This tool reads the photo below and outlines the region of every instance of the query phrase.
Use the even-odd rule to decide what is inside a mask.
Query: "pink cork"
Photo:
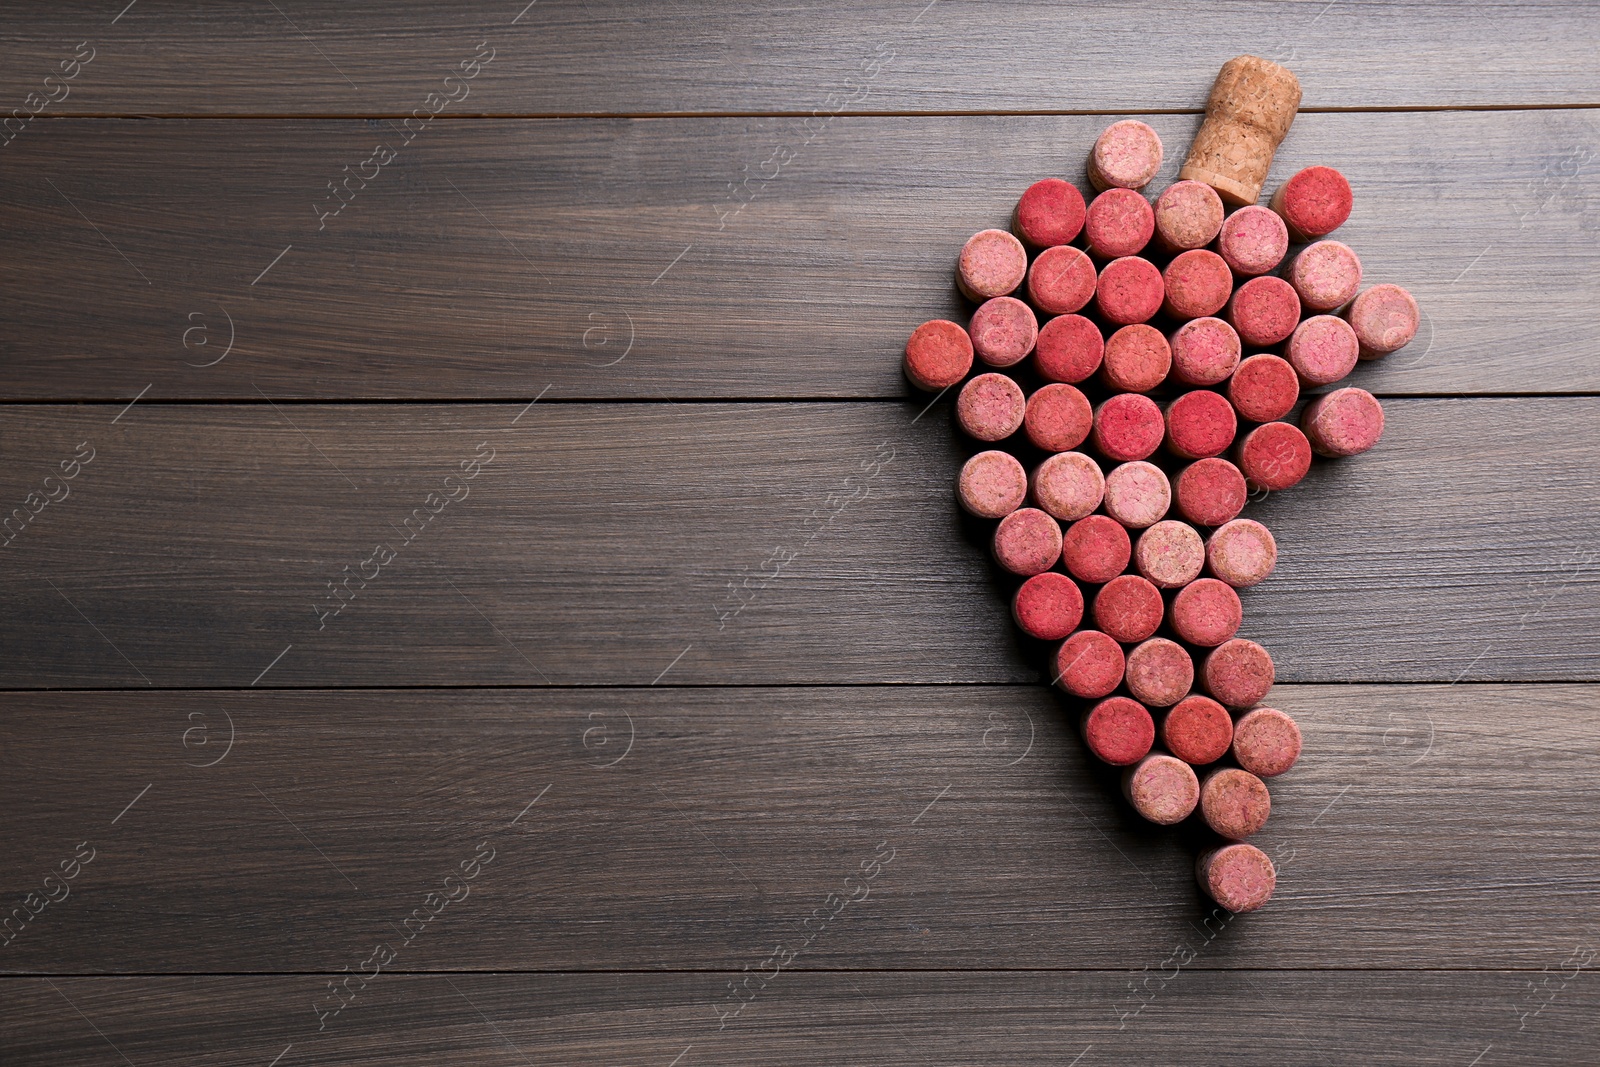
[[[1074,313],[1083,308],[1094,295],[1097,282],[1096,270],[1088,255],[1076,248],[1064,245],[1047,248],[1035,260],[1028,273],[1027,290],[1029,298],[1042,314],[1053,316]]]
[[[1168,450],[1181,458],[1193,460],[1214,457],[1225,451],[1233,442],[1237,429],[1237,423],[1233,406],[1221,394],[1208,390],[1196,390],[1184,394],[1171,402],[1164,411],[1165,441]]]
[[[1227,322],[1215,317],[1200,317],[1185,323],[1173,333],[1170,344],[1172,353],[1173,375],[1180,383],[1196,386],[1211,386],[1222,382],[1234,373],[1240,362],[1242,347],[1238,334]]]
[[[1125,644],[1134,644],[1150,638],[1160,626],[1164,610],[1164,604],[1159,590],[1148,580],[1138,575],[1124,574],[1110,580],[1096,593],[1091,606],[1091,616],[1100,631]]]
[[[1108,635],[1094,630],[1081,630],[1067,637],[1056,654],[1056,684],[1066,692],[1085,699],[1099,699],[1110,695],[1122,681],[1125,661],[1121,646]]]
[[[1037,318],[1027,304],[1013,297],[1001,296],[985,301],[973,314],[969,327],[975,354],[986,364],[996,367],[1008,367],[1020,362],[1033,351],[1038,335]]]
[[[1300,730],[1292,718],[1280,710],[1268,707],[1258,707],[1243,715],[1235,725],[1232,746],[1234,757],[1242,768],[1260,777],[1273,777],[1284,773],[1292,767],[1299,757],[1302,741]]]
[[[1142,188],[1156,175],[1162,162],[1163,146],[1155,130],[1145,123],[1135,120],[1122,120],[1111,125],[1100,134],[1091,152],[1088,163],[1088,177],[1096,189],[1104,190],[1115,187],[1131,190]]]
[[[1154,230],[1154,216],[1150,203],[1140,193],[1125,189],[1110,189],[1095,197],[1088,206],[1084,230],[1089,252],[1096,257],[1109,259],[1136,255],[1147,247]]]
[[[1154,204],[1155,233],[1159,244],[1165,251],[1174,252],[1203,248],[1219,235],[1224,216],[1224,207],[1216,191],[1202,182],[1184,180],[1174,183],[1161,193]]]
[[[1036,342],[1035,364],[1041,376],[1049,381],[1074,384],[1085,380],[1097,370],[1103,358],[1104,342],[1100,329],[1090,320],[1075,313],[1052,318],[1040,329]]]
[[[1139,644],[1126,654],[1125,679],[1129,692],[1138,700],[1152,707],[1167,707],[1178,703],[1190,691],[1194,677],[1193,663],[1188,653],[1177,643],[1162,637],[1152,637]]]
[[[992,372],[979,375],[968,381],[959,394],[956,406],[958,423],[967,434],[981,441],[996,442],[1010,436],[1022,425],[1026,409],[1026,401],[1020,387],[1007,375]]]
[[[1240,416],[1251,421],[1265,423],[1280,419],[1292,410],[1299,396],[1299,377],[1292,365],[1280,357],[1269,354],[1258,354],[1245,359],[1238,367],[1228,385],[1228,396]]]
[[[1215,529],[1207,540],[1206,551],[1208,568],[1214,576],[1235,589],[1254,586],[1270,575],[1275,567],[1277,556],[1276,540],[1266,526],[1251,519],[1234,519]]]
[[[1028,487],[1027,474],[1020,462],[1006,452],[992,449],[973,456],[963,465],[958,482],[958,500],[966,511],[980,518],[1000,519],[1016,510],[1024,502]]]
[[[1119,462],[1144,459],[1160,446],[1166,428],[1160,408],[1148,397],[1134,393],[1117,393],[1095,408],[1093,429],[1090,436],[1093,446],[1109,459]]]
[[[1359,388],[1347,387],[1327,394],[1310,403],[1302,413],[1301,426],[1313,450],[1323,456],[1333,458],[1357,455],[1372,448],[1381,437],[1384,426],[1384,414],[1380,403],[1372,394]]]
[[[1085,215],[1085,202],[1081,192],[1073,185],[1059,178],[1046,178],[1031,185],[1022,195],[1013,216],[1013,227],[1018,237],[1027,244],[1036,248],[1047,248],[1066,245],[1078,235],[1082,228]]]
[[[930,391],[944,390],[962,380],[972,368],[974,351],[970,337],[963,327],[947,320],[931,320],[918,326],[913,332],[906,345],[903,365],[906,376],[918,388]]]
[[[1157,466],[1145,461],[1133,461],[1118,465],[1106,475],[1106,491],[1103,503],[1106,513],[1129,529],[1142,529],[1155,523],[1165,516],[1171,505],[1171,486],[1165,474]]]
[[[1085,395],[1071,384],[1049,384],[1034,392],[1027,400],[1024,419],[1025,433],[1034,445],[1046,451],[1059,452],[1072,450],[1086,440],[1092,427],[1093,417],[1092,409]]]
[[[1058,522],[1045,512],[1036,508],[1022,507],[1002,518],[993,536],[992,547],[996,561],[1010,573],[1027,577],[1050,570],[1061,556],[1062,534]]]
[[[1247,771],[1234,768],[1220,768],[1209,773],[1201,784],[1200,805],[1203,819],[1212,830],[1224,838],[1240,840],[1258,831],[1268,819],[1271,807],[1270,794],[1266,785],[1260,778]]]
[[[1100,373],[1101,380],[1114,390],[1143,393],[1155,388],[1165,380],[1171,365],[1171,351],[1165,336],[1151,325],[1141,323],[1122,327],[1115,331],[1106,342]]]
[[[1134,562],[1139,573],[1160,589],[1180,589],[1196,579],[1205,564],[1205,548],[1200,534],[1186,523],[1174,520],[1164,520],[1154,524],[1142,532],[1135,547]]]
[[[1017,625],[1030,636],[1041,640],[1058,641],[1070,635],[1082,619],[1084,604],[1081,591],[1076,583],[1066,575],[1055,571],[1045,571],[1029,578],[1019,587],[1012,600],[1012,612]]]
[[[1168,712],[1160,727],[1161,742],[1173,755],[1194,766],[1203,766],[1214,762],[1226,754],[1233,739],[1233,722],[1226,709],[1211,698],[1196,694],[1185,697]]]
[[[975,234],[966,242],[959,256],[957,278],[958,289],[969,299],[978,302],[1010,294],[1023,282],[1028,266],[1026,251],[1017,237],[1003,230],[987,229]]]
[[[1311,311],[1324,312],[1339,308],[1355,296],[1361,279],[1362,269],[1359,258],[1353,250],[1341,242],[1326,239],[1310,245],[1293,257],[1283,275],[1296,290],[1304,307]]]
[[[1239,209],[1223,221],[1217,240],[1218,252],[1233,271],[1245,278],[1266,274],[1278,266],[1288,249],[1289,237],[1284,221],[1266,207],[1251,205]]]
[[[1197,881],[1204,892],[1226,910],[1238,914],[1255,911],[1268,902],[1275,887],[1276,873],[1270,858],[1258,848],[1244,843],[1233,843],[1201,854],[1196,863]]]
[[[1227,263],[1216,253],[1203,249],[1193,249],[1178,254],[1168,265],[1163,273],[1165,296],[1163,308],[1169,316],[1181,319],[1192,319],[1213,316],[1226,305],[1233,289],[1233,275]]]
[[[1203,647],[1214,647],[1232,638],[1242,623],[1242,604],[1233,587],[1215,578],[1198,578],[1178,591],[1168,610],[1168,621],[1174,632],[1187,643]]]
[[[1238,515],[1247,501],[1248,489],[1243,475],[1234,464],[1222,458],[1207,458],[1188,465],[1179,474],[1175,484],[1176,503],[1180,514],[1191,523],[1206,526],[1220,526]]]
[[[1123,773],[1123,793],[1137,812],[1147,820],[1160,825],[1174,825],[1181,822],[1193,812],[1199,801],[1199,783],[1192,766],[1162,751],[1153,751]]]
[[[1209,652],[1203,660],[1200,675],[1205,689],[1219,702],[1231,708],[1250,708],[1264,698],[1274,682],[1274,665],[1268,652],[1261,645],[1245,639],[1233,638]]]
[[[1072,524],[1064,533],[1062,561],[1067,571],[1081,581],[1093,584],[1103,584],[1125,572],[1131,557],[1131,542],[1126,528],[1120,523],[1106,515],[1090,515]]]
[[[1276,277],[1256,277],[1247,281],[1235,290],[1226,307],[1226,318],[1238,333],[1243,342],[1253,347],[1263,347],[1276,344],[1289,337],[1299,322],[1301,310],[1298,296],[1288,282]]]
[[[1333,232],[1348,219],[1353,205],[1353,196],[1349,183],[1337,169],[1324,166],[1314,166],[1296,173],[1275,192],[1270,203],[1271,209],[1283,219],[1295,242],[1306,242]]]
[[[1296,372],[1302,387],[1313,387],[1331,384],[1347,376],[1357,363],[1359,347],[1354,330],[1344,319],[1331,315],[1322,314],[1307,318],[1296,327],[1285,349],[1286,358]]]
[[[1145,322],[1159,311],[1165,298],[1161,272],[1147,260],[1134,256],[1114,259],[1102,269],[1097,285],[1096,304],[1103,316],[1115,325],[1126,325]]]
[[[1098,463],[1090,457],[1079,452],[1068,451],[1052,455],[1036,467],[1030,479],[1031,496],[1036,506],[1062,522],[1074,522],[1091,514],[1100,506],[1104,493],[1104,478]]]
[[[1343,313],[1356,332],[1362,360],[1379,358],[1403,347],[1414,338],[1418,328],[1420,314],[1416,301],[1408,291],[1398,285],[1384,284],[1375,286],[1359,294]]]
[[[1309,470],[1311,459],[1310,445],[1304,434],[1298,427],[1286,422],[1271,422],[1259,426],[1244,437],[1236,451],[1235,460],[1251,489],[1277,491],[1290,488],[1303,479]]]
[[[1129,697],[1115,696],[1099,702],[1083,718],[1081,728],[1084,739],[1091,752],[1103,762],[1116,766],[1130,766],[1147,755],[1154,741],[1155,731],[1153,720],[1148,709]]]

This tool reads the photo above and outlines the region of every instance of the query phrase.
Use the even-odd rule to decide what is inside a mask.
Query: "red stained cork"
[[[1225,838],[1237,840],[1247,837],[1259,830],[1269,818],[1271,803],[1268,788],[1260,778],[1247,771],[1234,768],[1221,768],[1210,772],[1201,784],[1200,805],[1203,819],[1212,830]]]
[[[1097,370],[1103,358],[1104,342],[1101,330],[1090,320],[1080,315],[1070,314],[1051,318],[1040,330],[1037,338],[1035,363],[1040,375],[1049,381],[1074,384],[1085,380]]]
[[[1034,445],[1046,451],[1061,452],[1073,449],[1086,440],[1092,427],[1093,413],[1087,398],[1074,386],[1062,384],[1049,384],[1036,391],[1027,400],[1024,419],[1025,433]]]
[[[1216,191],[1206,184],[1195,181],[1178,181],[1162,192],[1154,203],[1155,233],[1159,244],[1165,251],[1174,252],[1205,247],[1219,234],[1224,216],[1224,207]]]
[[[1217,246],[1221,257],[1233,271],[1244,277],[1263,275],[1277,267],[1287,252],[1289,240],[1285,222],[1267,208],[1252,205],[1239,209],[1224,220],[1217,239]]]
[[[1036,248],[1046,248],[1066,245],[1077,237],[1082,228],[1085,216],[1085,201],[1080,191],[1072,184],[1057,178],[1047,178],[1034,183],[1022,195],[1013,216],[1013,228],[1022,241]]]
[[[1149,201],[1140,194],[1131,190],[1118,188],[1105,191],[1092,200],[1087,209],[1084,232],[1090,254],[1101,258],[1110,259],[1136,255],[1146,247],[1154,231],[1154,213]]]
[[[963,327],[947,320],[930,320],[919,325],[913,332],[906,345],[903,365],[906,376],[918,388],[930,391],[944,390],[962,380],[971,369],[974,351],[970,337]]]
[[[1018,238],[1004,230],[986,229],[972,236],[963,247],[958,260],[957,284],[963,295],[977,303],[1014,292],[1023,281],[1028,267],[1026,251]]]
[[[1101,270],[1096,291],[1096,304],[1104,318],[1119,326],[1145,322],[1159,311],[1164,299],[1164,285],[1161,273],[1153,264],[1135,255],[1114,260]]]
[[[1223,65],[1208,96],[1205,119],[1190,148],[1178,177],[1206,182],[1229,204],[1255,204],[1276,150],[1293,122],[1302,94],[1297,80],[1288,69],[1255,56],[1237,56]]]
[[[956,405],[957,419],[962,429],[971,436],[985,442],[1000,441],[1014,433],[1022,424],[1026,409],[1026,401],[1020,387],[1007,375],[991,372],[979,375],[968,381],[959,394]]]
[[[1158,173],[1163,157],[1163,146],[1155,130],[1145,123],[1137,120],[1122,120],[1111,125],[1098,136],[1088,161],[1088,177],[1096,189],[1103,190],[1115,187],[1132,190],[1144,187]]]
[[[1181,515],[1191,523],[1207,526],[1220,526],[1237,516],[1247,501],[1248,489],[1243,475],[1234,464],[1222,458],[1207,458],[1188,465],[1179,474],[1175,484],[1176,504]]]
[[[1299,295],[1303,306],[1309,310],[1321,312],[1332,311],[1355,297],[1362,275],[1360,259],[1353,250],[1341,242],[1328,240],[1314,243],[1297,254],[1283,273]]]
[[[1160,626],[1165,605],[1158,589],[1148,580],[1138,575],[1124,574],[1110,580],[1095,595],[1091,608],[1092,617],[1098,629],[1123,644],[1134,644],[1150,638]]]
[[[1408,291],[1398,285],[1384,284],[1375,286],[1359,294],[1343,313],[1356,332],[1362,360],[1380,358],[1408,344],[1415,336],[1419,323],[1419,311],[1416,301]]]
[[[1083,453],[1069,451],[1052,455],[1035,468],[1030,480],[1031,496],[1037,506],[1055,518],[1064,522],[1074,522],[1089,515],[1099,507],[1104,493],[1104,477],[1097,462]]]
[[[1244,474],[1251,489],[1275,491],[1287,489],[1301,481],[1309,470],[1311,459],[1310,445],[1304,434],[1298,427],[1286,422],[1271,422],[1259,426],[1244,437],[1236,451],[1235,462]]]
[[[1233,739],[1233,722],[1226,709],[1210,698],[1196,694],[1180,700],[1164,718],[1160,730],[1163,745],[1175,756],[1192,765],[1203,766],[1214,762],[1226,754]]]
[[[1106,515],[1091,515],[1074,523],[1065,531],[1062,558],[1066,570],[1081,581],[1093,584],[1102,584],[1110,581],[1125,571],[1131,558],[1131,542],[1126,528],[1120,523]]]
[[[1081,729],[1086,744],[1097,758],[1114,766],[1130,766],[1147,755],[1154,741],[1155,730],[1153,720],[1148,710],[1132,698],[1117,696],[1103,700],[1084,716]]]
[[[1135,547],[1134,562],[1139,573],[1160,589],[1179,589],[1189,584],[1198,576],[1205,563],[1204,543],[1196,530],[1184,522],[1163,519],[1142,532]]]
[[[1271,209],[1282,218],[1295,242],[1306,242],[1333,232],[1348,219],[1354,203],[1350,184],[1338,170],[1324,166],[1314,166],[1296,173],[1276,191],[1271,200]]]
[[[1237,430],[1237,423],[1233,407],[1221,394],[1207,390],[1196,390],[1178,397],[1167,406],[1164,413],[1166,447],[1180,458],[1193,460],[1218,456],[1232,444]]]
[[[1275,887],[1276,873],[1270,858],[1258,848],[1245,843],[1234,843],[1201,854],[1196,863],[1197,881],[1204,892],[1226,910],[1238,914],[1255,911],[1268,902]]]
[[[1129,529],[1143,529],[1164,518],[1171,505],[1171,487],[1165,474],[1157,466],[1145,461],[1134,461],[1120,464],[1106,475],[1106,491],[1103,503],[1107,514]]]
[[[1251,640],[1233,638],[1209,652],[1203,660],[1200,675],[1205,688],[1220,703],[1232,708],[1248,708],[1259,702],[1269,691],[1274,681],[1274,665],[1266,649]]]
[[[1026,497],[1028,486],[1027,474],[1020,462],[1006,452],[992,449],[973,456],[963,465],[958,481],[958,499],[964,510],[980,518],[1000,519],[1016,510]]]
[[[1010,367],[1026,358],[1034,349],[1038,334],[1037,320],[1031,307],[1016,298],[1003,296],[987,300],[973,314],[969,327],[975,354],[986,364],[996,367]]]
[[[1194,675],[1193,663],[1188,653],[1178,644],[1165,638],[1153,637],[1141,643],[1126,654],[1125,681],[1134,698],[1152,707],[1165,707],[1175,705],[1187,695],[1193,683]]]
[[[1211,386],[1222,382],[1234,373],[1240,362],[1242,347],[1238,333],[1226,322],[1216,317],[1200,317],[1185,323],[1174,332],[1170,341],[1174,377],[1181,383],[1197,386]]]
[[[1084,604],[1081,591],[1076,583],[1066,575],[1055,571],[1047,571],[1028,578],[1012,597],[1012,612],[1017,625],[1030,636],[1042,640],[1059,641],[1071,634],[1082,619]]]
[[[1320,455],[1331,458],[1352,456],[1370,450],[1380,438],[1384,427],[1384,414],[1381,405],[1373,395],[1359,388],[1347,387],[1322,396],[1306,407],[1301,418],[1301,426],[1312,448]]]
[[[1142,393],[1155,388],[1165,380],[1171,365],[1171,348],[1162,332],[1147,324],[1141,323],[1122,327],[1115,331],[1106,342],[1100,373],[1102,381],[1115,390]]]
[[[1277,556],[1276,540],[1266,526],[1251,519],[1233,519],[1212,532],[1206,543],[1207,565],[1214,576],[1233,588],[1246,588],[1257,584],[1269,576],[1275,567]]]
[[[1072,246],[1056,246],[1047,249],[1037,257],[1029,271],[1027,282],[1028,296],[1041,313],[1051,316],[1074,313],[1083,308],[1094,295],[1097,282],[1097,274],[1093,263],[1087,254]]]
[[[1119,393],[1106,400],[1095,410],[1090,442],[1110,460],[1121,462],[1143,459],[1153,453],[1161,443],[1165,426],[1160,408],[1148,397],[1133,393]]]
[[[1203,647],[1214,647],[1232,638],[1242,622],[1242,607],[1240,599],[1233,587],[1215,578],[1199,578],[1179,590],[1168,609],[1168,620],[1174,632],[1186,642]]]
[[[1298,296],[1288,282],[1276,277],[1260,277],[1251,279],[1236,289],[1227,306],[1226,317],[1244,342],[1254,347],[1272,346],[1289,337],[1299,322],[1301,310]]]
[[[1299,377],[1288,361],[1272,354],[1257,354],[1241,362],[1228,384],[1228,396],[1240,416],[1251,421],[1265,423],[1281,418],[1291,411],[1299,397]]]
[[[1057,685],[1070,694],[1087,699],[1100,699],[1112,693],[1122,681],[1125,662],[1121,646],[1108,635],[1095,630],[1079,630],[1064,641],[1056,655]]]
[[[1297,374],[1302,386],[1311,387],[1331,384],[1347,376],[1358,360],[1358,343],[1354,331],[1344,319],[1324,314],[1307,318],[1296,327],[1286,347],[1285,355]]]
[[[1242,768],[1260,777],[1273,777],[1288,771],[1297,760],[1301,750],[1302,738],[1298,726],[1290,716],[1280,710],[1268,707],[1258,707],[1243,715],[1235,725],[1232,746],[1234,757]]]
[[[1199,799],[1199,782],[1190,765],[1165,752],[1153,751],[1123,774],[1123,792],[1137,812],[1149,821],[1161,825],[1174,825],[1184,820],[1194,811]]]
[[[1010,573],[1028,577],[1051,569],[1060,557],[1063,535],[1057,521],[1044,511],[1023,506],[1002,518],[993,536],[992,549],[997,562]]]
[[[1216,253],[1203,249],[1193,249],[1178,254],[1168,265],[1163,273],[1165,296],[1163,307],[1167,314],[1180,319],[1192,319],[1212,316],[1226,305],[1233,288],[1233,275],[1227,263]]]

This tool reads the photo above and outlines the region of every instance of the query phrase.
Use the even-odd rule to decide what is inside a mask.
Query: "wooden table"
[[[0,802],[6,815],[0,1062],[21,1064],[599,1064],[1594,1063],[1600,1031],[1600,815],[1595,805],[1600,659],[1600,359],[1596,359],[1600,21],[1586,4],[1181,3],[1167,8],[945,2],[875,5],[272,2],[238,8],[119,0],[43,5],[0,26],[0,229],[0,511],[10,515],[0,586]],[[1219,63],[1246,50],[1289,64],[1306,96],[1269,184],[1313,162],[1342,167],[1357,189],[1347,239],[1373,279],[1408,285],[1426,313],[1418,341],[1355,379],[1384,398],[1390,428],[1379,448],[1251,506],[1283,549],[1277,575],[1245,595],[1246,630],[1278,657],[1276,703],[1300,717],[1307,746],[1259,840],[1282,870],[1270,907],[1229,921],[1198,896],[1191,873],[1196,835],[1140,826],[1076,740],[1070,713],[1017,638],[978,536],[951,507],[959,443],[948,406],[909,394],[897,358],[912,325],[956,310],[951,262],[970,231],[1003,223],[1021,188],[1045,174],[1078,177],[1093,136],[1116,115],[1141,114],[1166,140],[1171,181]]]

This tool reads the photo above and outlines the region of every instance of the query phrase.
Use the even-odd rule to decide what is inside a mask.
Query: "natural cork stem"
[[[1301,100],[1300,84],[1292,72],[1274,63],[1249,55],[1234,58],[1223,65],[1209,95],[1205,119],[1179,173],[1179,179],[1201,181],[1215,189],[1226,203],[1236,206],[1255,205],[1277,148],[1289,130]]]

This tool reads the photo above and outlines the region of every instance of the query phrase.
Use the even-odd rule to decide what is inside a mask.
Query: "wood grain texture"
[[[1590,64],[1598,37],[1591,10],[1571,1],[1462,8],[1448,3],[1209,3],[1190,0],[1151,12],[1138,5],[1090,5],[1068,9],[1045,3],[932,4],[924,0],[864,7],[846,2],[768,7],[726,2],[642,7],[618,2],[498,0],[437,6],[415,0],[373,6],[297,0],[224,13],[195,2],[141,1],[134,7],[80,1],[8,17],[0,60],[0,93],[19,104],[78,42],[88,38],[99,51],[57,106],[69,114],[405,114],[482,39],[497,48],[490,79],[462,105],[486,113],[593,113],[698,111],[951,110],[1199,109],[1220,63],[1245,50],[1287,63],[1299,74],[1310,107],[1600,103],[1600,84]],[[892,59],[873,77],[863,77],[862,62],[878,50]]]
[[[406,144],[390,121],[49,121],[0,153],[1,395],[10,398],[127,400],[148,386],[148,398],[413,398],[564,398],[899,397],[909,392],[898,365],[907,334],[925,318],[967,314],[952,285],[952,263],[967,235],[1006,221],[1020,191],[1042,175],[1077,177],[1104,117],[837,118],[813,140],[798,118],[435,122]],[[1307,164],[1339,165],[1356,185],[1356,214],[1338,234],[1360,252],[1368,280],[1400,282],[1415,291],[1426,316],[1419,340],[1361,376],[1381,394],[1600,391],[1591,312],[1600,294],[1600,173],[1593,165],[1596,111],[1303,115],[1279,154],[1268,188]],[[1174,178],[1197,116],[1149,115],[1171,148],[1157,189]],[[335,217],[329,181],[378,172]],[[365,163],[380,143],[399,152],[385,168]]]
[[[0,701],[8,742],[0,756],[0,799],[16,827],[0,864],[8,910],[81,843],[95,851],[60,903],[50,905],[0,949],[7,973],[356,971],[378,943],[394,947],[393,971],[755,970],[779,942],[795,955],[790,969],[1157,968],[1178,941],[1193,941],[1212,908],[1197,894],[1191,869],[1204,829],[1162,830],[1138,819],[1078,740],[1073,710],[1042,687],[563,690],[8,693]],[[1254,841],[1278,859],[1280,886],[1269,908],[1234,920],[1189,963],[1193,968],[1539,968],[1560,963],[1577,943],[1598,946],[1600,816],[1590,801],[1589,771],[1600,752],[1596,686],[1279,687],[1272,702],[1297,716],[1306,738],[1303,761],[1273,785],[1274,812]],[[431,893],[455,895],[429,922],[401,927]],[[461,864],[493,853],[467,882]]]

